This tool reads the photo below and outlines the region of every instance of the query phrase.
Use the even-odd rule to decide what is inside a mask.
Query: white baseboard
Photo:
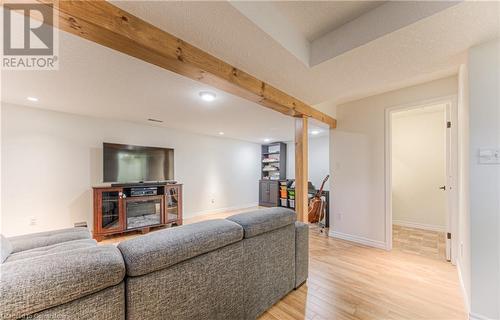
[[[468,295],[465,286],[462,274],[461,266],[461,262],[459,260],[456,266],[457,268],[457,270],[458,276],[462,294],[463,296],[464,302],[466,309],[467,313],[470,314],[470,306],[468,298]]]
[[[469,320],[496,320],[491,318],[490,318],[480,315],[472,313],[469,313]]]
[[[382,249],[386,249],[386,245],[385,242],[374,240],[359,236],[351,235],[331,230],[330,230],[328,235],[331,237],[349,241],[368,246]]]
[[[399,225],[399,226],[415,228],[432,231],[442,232],[446,232],[446,227],[444,226],[433,225],[427,224],[418,223],[409,221],[399,220],[395,220],[394,218],[393,223],[395,225]]]
[[[195,212],[191,214],[183,216],[187,219],[196,217],[202,215],[207,215],[221,213],[230,211],[243,210],[243,209],[256,208],[258,207],[258,202],[254,203],[250,203],[236,206],[220,208],[215,209],[211,209]]]

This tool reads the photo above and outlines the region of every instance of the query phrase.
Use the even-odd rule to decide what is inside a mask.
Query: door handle
[[[443,186],[439,187],[439,189],[444,190],[446,190],[446,186]]]

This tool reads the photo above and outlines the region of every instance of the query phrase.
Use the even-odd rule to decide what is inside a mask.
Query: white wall
[[[447,222],[446,205],[446,193],[438,188],[446,184],[446,128],[445,105],[438,105],[427,111],[420,109],[415,109],[396,112],[392,114],[392,201],[393,223],[436,230],[445,231]]]
[[[337,106],[338,129],[330,131],[333,147],[329,149],[333,164],[331,170],[336,173],[333,185],[333,211],[330,215],[330,221],[333,228],[331,235],[349,237],[376,246],[385,247],[385,150],[385,112],[387,108],[404,105],[417,104],[422,101],[457,94],[457,77],[449,77],[438,80],[374,96]]]
[[[492,164],[488,165],[480,164],[478,160],[479,148],[500,148],[500,41],[496,40],[470,49],[468,59],[469,106],[470,114],[469,123],[470,127],[469,140],[469,168],[470,172],[469,187],[470,192],[471,272],[471,313],[475,318],[500,319],[500,313],[500,164]]]
[[[470,311],[470,302],[471,298],[470,293],[470,229],[469,190],[469,125],[468,82],[467,66],[465,64],[460,66],[459,72],[458,105],[458,125],[461,130],[458,131],[458,184],[458,210],[459,214],[458,221],[458,241],[459,245],[457,262],[457,266],[461,283],[467,310]]]
[[[199,135],[180,131],[125,122],[87,117],[24,107],[5,105],[2,109],[2,164],[1,176],[2,188],[2,233],[8,236],[73,226],[73,222],[84,221],[92,222],[92,197],[91,186],[102,182],[102,142],[110,142],[175,148],[175,179],[184,184],[184,216],[188,217],[204,212],[225,208],[253,206],[258,202],[258,180],[260,176],[260,145],[236,140]],[[30,217],[36,217],[37,225],[29,226]]]
[[[310,137],[308,141],[308,159],[309,181],[312,182],[315,187],[319,189],[323,180],[327,174],[330,174],[329,161],[329,135],[314,137]],[[287,142],[287,179],[294,179],[295,175],[295,149],[294,142]],[[323,190],[329,190],[330,183],[326,183]]]

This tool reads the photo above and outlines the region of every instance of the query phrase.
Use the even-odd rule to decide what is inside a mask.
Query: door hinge
[[[447,234],[447,239],[451,239],[451,234],[449,231]]]
[[[451,128],[451,121],[448,121],[447,124],[447,128]]]

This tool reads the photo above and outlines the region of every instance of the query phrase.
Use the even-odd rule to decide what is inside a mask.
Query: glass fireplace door
[[[144,197],[130,197],[126,199],[125,209],[126,215],[126,229],[133,229],[158,225],[162,224],[161,218],[163,210],[162,196],[146,196]]]
[[[96,191],[96,198],[99,199],[96,210],[97,210],[97,221],[95,225],[97,233],[106,233],[113,232],[121,230],[123,226],[122,211],[122,194],[121,189],[107,189],[106,190],[98,189]]]
[[[166,189],[166,217],[167,223],[173,222],[177,222],[180,217],[180,186],[168,186]]]

